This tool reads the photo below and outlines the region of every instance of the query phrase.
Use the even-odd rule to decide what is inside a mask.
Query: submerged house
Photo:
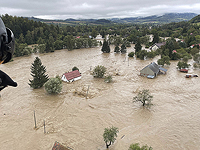
[[[155,78],[158,74],[162,74],[163,72],[166,73],[167,71],[168,70],[159,66],[154,62],[150,64],[145,67],[140,71],[140,75],[142,76],[146,76],[148,78]]]
[[[72,148],[63,146],[63,145],[56,141],[53,146],[52,150],[74,150]]]
[[[167,43],[163,42],[161,43],[157,43],[153,44],[150,48],[150,50],[155,51],[160,48],[162,48],[160,47],[166,44]]]
[[[79,71],[77,70],[63,74],[61,79],[64,81],[69,82],[71,82],[81,79],[81,75]]]

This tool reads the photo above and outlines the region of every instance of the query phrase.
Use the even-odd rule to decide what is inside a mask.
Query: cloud
[[[7,14],[15,16],[26,16],[28,17],[33,16],[48,19],[59,19],[76,18],[74,19],[81,18],[109,18],[116,17],[120,18],[125,17],[133,17],[142,16],[159,15],[164,13],[175,12],[190,12],[199,13],[200,4],[199,0],[175,0],[177,1],[171,0],[166,1],[154,0],[151,1],[147,0],[101,0],[97,1],[91,0],[87,0],[83,1],[79,0],[36,0],[32,1],[26,0],[8,0],[4,2],[1,2],[0,9],[2,14]]]

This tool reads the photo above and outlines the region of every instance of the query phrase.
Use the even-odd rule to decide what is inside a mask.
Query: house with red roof
[[[71,82],[81,79],[81,73],[77,70],[74,71],[65,73],[66,74],[63,74],[61,79],[66,82]]]

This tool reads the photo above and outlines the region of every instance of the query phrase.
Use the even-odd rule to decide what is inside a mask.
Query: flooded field
[[[112,49],[111,54],[102,54],[100,48],[83,49],[70,51],[64,50],[56,51],[53,53],[33,55],[26,57],[14,58],[14,61],[7,64],[0,65],[0,69],[10,75],[18,84],[18,88],[9,87],[1,91],[0,106],[0,138],[1,150],[15,149],[18,150],[51,150],[55,140],[76,150],[105,150],[106,148],[103,137],[104,128],[114,126],[120,128],[116,142],[110,148],[110,150],[128,150],[131,143],[140,143],[140,145],[145,145],[152,146],[154,150],[196,150],[200,149],[200,114],[199,110],[200,102],[200,78],[185,78],[185,74],[177,71],[176,68],[177,61],[172,61],[169,67],[166,75],[160,75],[154,79],[149,79],[139,76],[139,71],[144,67],[154,61],[157,62],[159,57],[148,60],[140,60],[133,58],[128,59],[127,54],[115,54]],[[82,75],[82,79],[72,83],[63,83],[62,93],[58,95],[48,95],[43,88],[34,90],[29,87],[28,82],[32,77],[30,74],[30,68],[37,55],[40,58],[47,71],[48,77],[62,76],[63,73],[70,71],[74,66],[78,67]],[[136,96],[138,91],[144,89],[149,89],[151,93],[154,97],[152,102],[154,105],[149,109],[144,109],[140,103],[133,103],[133,97]],[[107,73],[113,76],[114,83],[105,83],[103,79],[94,79],[90,72],[96,65],[104,65],[107,69]],[[33,112],[36,111],[37,129],[35,128]],[[190,69],[189,73],[199,74],[199,70]],[[44,134],[43,121],[45,120],[46,126],[46,134]],[[86,99],[84,95],[89,86],[88,98]],[[134,50],[133,46],[127,49],[129,53]],[[79,94],[73,94],[78,91]]]

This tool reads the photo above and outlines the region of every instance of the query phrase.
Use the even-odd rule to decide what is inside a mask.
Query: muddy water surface
[[[52,149],[54,142],[57,141],[76,150],[106,150],[102,135],[106,127],[114,126],[120,128],[116,142],[109,148],[112,150],[127,150],[130,144],[139,142],[142,145],[146,144],[153,147],[154,150],[196,150],[200,149],[200,115],[199,111],[200,101],[200,78],[185,79],[184,73],[177,72],[176,67],[177,61],[171,62],[166,75],[160,75],[154,79],[149,79],[138,76],[141,69],[150,63],[159,59],[159,57],[149,60],[144,61],[133,58],[128,58],[126,54],[116,54],[112,52],[109,54],[102,54],[99,48],[93,48],[69,51],[62,50],[51,53],[18,58],[14,58],[14,61],[0,66],[0,69],[4,71],[12,77],[18,84],[18,88],[9,87],[1,91],[0,106],[0,142],[2,150],[14,149],[19,150],[27,150],[31,149],[36,150],[48,150]],[[68,84],[63,82],[63,86],[62,93],[58,95],[48,95],[43,88],[34,90],[29,87],[28,82],[32,78],[30,74],[30,67],[36,56],[39,56],[42,62],[46,67],[49,77],[60,76],[65,72],[70,71],[72,67],[77,66],[82,74],[82,79],[78,81]],[[144,109],[140,103],[133,103],[132,99],[141,89],[149,89],[154,98],[152,102],[154,105],[149,109]],[[104,83],[102,79],[94,79],[90,73],[93,68],[98,65],[104,65],[107,69],[107,73],[113,76],[114,83]],[[37,129],[34,129],[33,111],[36,111],[37,125]],[[190,69],[189,73],[194,73],[199,74],[199,70]],[[45,120],[46,124],[46,134],[44,134],[43,121]],[[85,96],[89,86],[89,91],[87,100]],[[127,52],[133,51],[133,45]]]

